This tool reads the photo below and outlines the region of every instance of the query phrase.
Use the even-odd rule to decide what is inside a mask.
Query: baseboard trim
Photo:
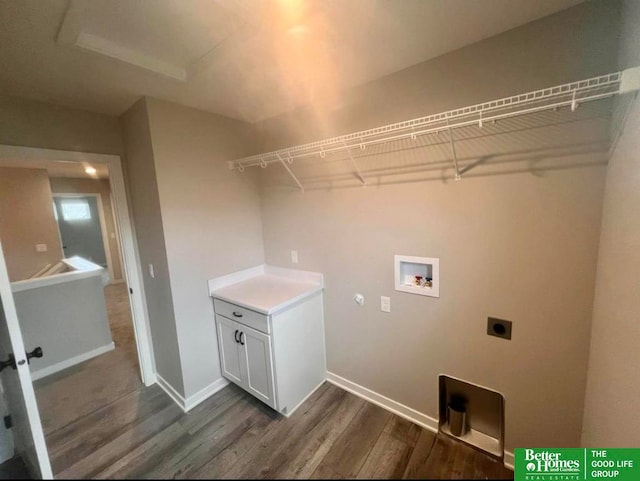
[[[282,413],[285,417],[289,417],[306,401],[310,398],[313,394],[318,389],[325,383],[325,379],[323,379],[317,386],[313,388],[311,392],[304,398],[291,410],[287,413]]]
[[[221,377],[206,387],[189,397],[185,401],[185,412],[187,412],[195,407],[207,399],[211,396],[225,387],[230,383],[226,378]]]
[[[354,394],[393,413],[418,425],[433,432],[438,432],[438,421],[435,419],[414,409],[397,402],[387,397],[355,383],[333,373],[327,371],[327,380],[333,384]]]
[[[32,381],[35,381],[73,366],[115,349],[115,344],[112,342],[108,344],[65,360],[32,372],[31,377]]]
[[[174,387],[163,378],[160,374],[156,373],[156,382],[172,399],[182,410],[186,413],[204,401],[208,398],[228,385],[229,381],[224,378],[220,378],[193,395],[185,399]]]
[[[437,433],[439,426],[438,420],[434,418],[393,400],[387,397],[328,371],[327,374],[327,381],[349,392],[383,408],[426,429]],[[503,460],[504,466],[512,471],[514,470],[514,453],[505,450]]]
[[[156,373],[156,382],[161,389],[165,391],[168,396],[185,412],[185,400],[183,396],[169,383],[163,378],[160,374]]]
[[[505,467],[508,469],[512,471],[514,470],[514,453],[509,451],[504,450],[504,457],[503,462]]]

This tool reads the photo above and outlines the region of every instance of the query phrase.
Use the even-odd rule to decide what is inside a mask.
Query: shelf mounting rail
[[[273,162],[281,163],[293,178],[302,192],[305,188],[288,165],[297,159],[316,157],[324,158],[328,153],[346,152],[362,185],[366,185],[365,177],[359,168],[351,151],[357,149],[363,151],[369,146],[408,138],[415,140],[418,136],[446,131],[449,135],[455,179],[460,179],[460,172],[457,161],[453,133],[454,129],[466,126],[475,125],[482,129],[484,123],[507,118],[569,106],[573,112],[580,104],[634,91],[640,90],[640,66],[622,71],[508,97],[371,129],[246,157],[227,162],[230,169],[242,171],[247,167],[260,166],[264,168]]]

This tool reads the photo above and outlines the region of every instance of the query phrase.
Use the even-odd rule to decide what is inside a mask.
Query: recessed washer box
[[[414,256],[394,255],[395,275],[395,290],[397,291],[433,297],[439,297],[439,258],[417,257]]]

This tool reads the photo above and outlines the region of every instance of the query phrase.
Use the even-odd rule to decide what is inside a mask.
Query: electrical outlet
[[[509,340],[511,339],[512,329],[512,321],[504,320],[492,317],[488,317],[487,322],[487,335],[493,336]]]
[[[148,267],[149,274],[151,278],[155,278],[154,268],[153,264],[149,264]]]
[[[47,244],[36,244],[35,249],[36,247],[36,252],[47,252],[48,248]]]
[[[298,251],[296,250],[292,250],[291,253],[291,262],[295,264],[299,263],[298,262]]]
[[[390,304],[390,298],[385,296],[381,296],[381,311],[386,312],[390,312],[391,307]]]

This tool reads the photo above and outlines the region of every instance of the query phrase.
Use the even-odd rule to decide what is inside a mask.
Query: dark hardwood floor
[[[288,419],[279,415],[234,385],[230,385],[185,415],[157,385],[145,389],[140,381],[126,288],[123,284],[105,288],[111,330],[116,346],[115,350],[37,382],[36,391],[55,478],[354,478],[513,479],[513,474],[492,458],[444,436],[436,435],[326,382]]]
[[[59,478],[357,478],[512,479],[514,474],[492,458],[444,436],[436,435],[326,382],[287,420],[231,384],[186,415],[156,386],[129,393],[103,408],[82,417],[46,436],[54,471]]]
[[[0,480],[4,480],[31,479],[28,473],[27,469],[25,465],[20,457],[16,456],[0,465]]]
[[[105,286],[105,297],[111,333],[116,349],[34,382],[35,391],[45,435],[63,427],[77,419],[113,402],[123,396],[143,388],[139,369],[127,288],[125,283]]]

